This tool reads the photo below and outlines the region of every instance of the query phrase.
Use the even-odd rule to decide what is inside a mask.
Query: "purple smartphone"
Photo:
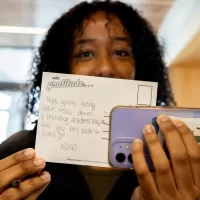
[[[110,123],[110,133],[109,156],[109,162],[112,167],[117,168],[130,168],[128,169],[134,168],[134,164],[132,161],[131,153],[132,149],[132,143],[135,138],[139,138],[145,141],[143,136],[142,131],[145,125],[149,124],[153,124],[158,132],[159,128],[156,122],[156,117],[160,114],[166,114],[170,116],[178,117],[183,118],[200,118],[200,109],[179,108],[167,107],[146,107],[142,106],[142,107],[119,106],[114,108],[111,112]],[[146,145],[144,141],[144,148],[145,158],[150,170],[154,170],[154,168]],[[198,135],[196,138],[199,142],[200,137]]]

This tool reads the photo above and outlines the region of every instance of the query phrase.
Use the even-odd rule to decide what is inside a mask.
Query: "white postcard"
[[[35,149],[38,156],[45,158],[46,162],[61,163],[92,166],[109,167],[108,160],[109,130],[109,115],[113,107],[120,105],[129,105],[133,106],[138,105],[155,106],[157,97],[157,83],[153,82],[149,82],[117,79],[97,77],[65,74],[51,73],[45,72],[43,75],[40,101],[40,105]]]

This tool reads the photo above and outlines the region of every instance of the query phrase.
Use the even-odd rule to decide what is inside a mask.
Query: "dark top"
[[[49,185],[45,191],[38,197],[38,200],[62,200],[60,199],[67,200],[82,200],[80,199],[88,200],[92,200],[92,198],[85,180],[83,176],[76,165],[63,164],[51,163],[46,163],[46,166],[44,170],[48,171],[51,175],[51,181]],[[36,133],[35,129],[32,131],[22,131],[15,134],[10,137],[0,145],[0,160],[16,152],[30,147],[33,148],[35,147],[35,141]],[[118,199],[125,200],[130,200],[133,192],[134,188],[138,186],[137,177],[133,171],[126,171],[118,180],[113,188],[105,200],[114,200]]]

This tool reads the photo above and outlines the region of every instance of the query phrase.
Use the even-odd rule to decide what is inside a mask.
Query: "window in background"
[[[9,111],[12,99],[9,95],[3,94],[5,93],[0,92],[0,120],[1,124],[0,129],[0,142],[6,139],[7,135],[7,129],[9,118]]]
[[[33,49],[24,48],[0,48],[0,119],[1,123],[0,130],[0,143],[8,137],[24,128],[24,110],[25,106],[24,95],[25,94],[22,90],[20,86],[26,82],[28,78],[28,71],[31,65],[33,54]]]
[[[25,83],[27,79],[28,71],[30,68],[32,60],[33,54],[33,49],[24,48],[26,49],[20,48],[0,48],[0,82],[19,83]]]

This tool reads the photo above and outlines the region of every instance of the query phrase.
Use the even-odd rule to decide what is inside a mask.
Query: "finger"
[[[6,188],[7,188],[14,179],[23,179],[28,176],[38,172],[44,168],[45,166],[45,162],[43,159],[39,158],[35,158],[34,160],[25,161],[18,164],[1,172],[0,173],[0,193]]]
[[[10,188],[3,192],[0,197],[1,200],[16,200],[23,199],[29,196],[33,193],[37,191],[48,184],[50,181],[50,174],[47,172],[45,172],[40,175],[42,176],[39,176],[29,179],[25,181],[21,182],[18,188]]]
[[[147,144],[155,169],[156,173],[156,176],[157,186],[161,194],[162,193],[166,193],[170,195],[172,195],[176,193],[176,186],[174,181],[173,174],[172,174],[169,162],[161,145],[157,135],[153,126],[152,125],[148,125],[144,127],[143,131],[145,140]]]
[[[27,160],[32,159],[35,157],[35,153],[34,149],[30,148],[23,150],[13,154],[12,155],[1,160],[0,161],[0,172],[13,166],[19,163]]]
[[[135,188],[131,198],[131,200],[144,200],[148,198],[146,197],[145,197],[143,193],[141,191],[141,187],[139,186],[136,188]]]
[[[172,121],[167,115],[160,115],[157,119],[160,128],[166,142],[166,145],[170,155],[172,166],[175,181],[178,189],[183,192],[184,191],[188,191],[189,188],[191,188],[193,182],[192,177],[188,156],[186,149],[179,133]]]
[[[196,140],[192,132],[183,122],[177,120],[172,123],[174,123],[176,127],[179,132],[185,146],[186,150],[188,154],[190,165],[192,173],[193,180],[195,185],[198,187],[200,186],[200,149],[199,145]]]
[[[139,139],[135,139],[133,143],[132,150],[132,157],[134,165],[134,169],[136,173],[141,189],[144,194],[148,194],[149,199],[154,199],[158,196],[158,192],[154,181],[152,176],[150,172],[144,157],[143,144],[141,140]]]
[[[24,199],[25,200],[36,200],[37,198],[37,197],[41,196],[39,195],[43,193],[43,192],[48,186],[50,182],[48,182],[48,183],[38,190],[37,190],[33,193]]]

